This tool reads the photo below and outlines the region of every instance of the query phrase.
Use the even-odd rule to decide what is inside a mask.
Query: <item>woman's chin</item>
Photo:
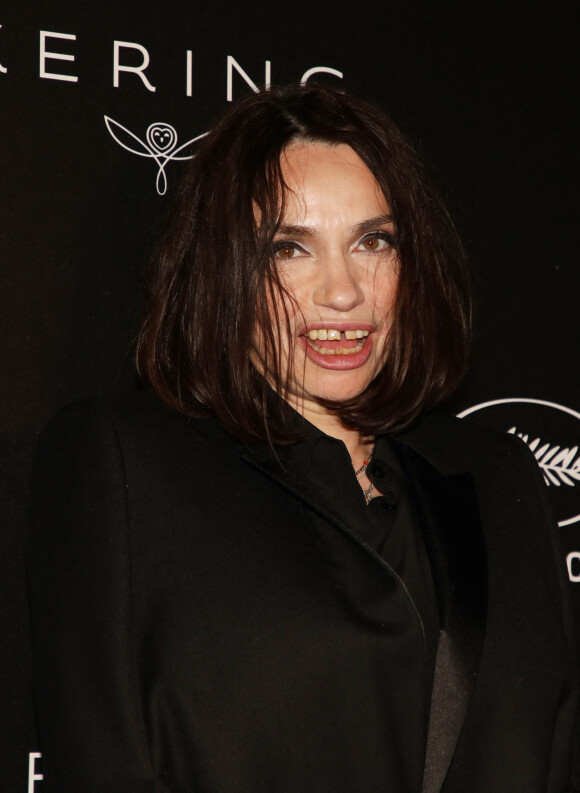
[[[356,374],[352,371],[348,373],[342,371],[339,376],[331,376],[317,377],[315,382],[311,383],[305,382],[305,386],[304,390],[316,400],[321,399],[336,402],[341,402],[350,400],[355,398],[365,391],[369,383],[371,378],[364,376],[360,373]]]

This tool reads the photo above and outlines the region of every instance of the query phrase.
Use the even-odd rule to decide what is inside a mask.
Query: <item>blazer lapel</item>
[[[360,617],[369,625],[384,630],[389,626],[393,634],[398,635],[412,631],[412,625],[418,625],[421,639],[420,654],[424,658],[425,648],[425,632],[422,619],[405,583],[391,566],[359,537],[345,522],[337,510],[323,499],[301,471],[286,463],[283,448],[278,460],[270,450],[253,447],[242,455],[242,459],[291,493],[326,520],[317,523],[315,532],[319,546],[324,552],[332,571],[332,576],[350,607],[355,608]],[[409,610],[413,614],[409,622]]]
[[[410,496],[422,529],[431,564],[438,603],[441,625],[432,693],[422,793],[440,793],[446,777],[463,725],[477,674],[483,641],[487,599],[487,576],[486,555],[472,477],[469,473],[442,474],[418,452],[402,441],[392,440],[410,488]],[[322,499],[301,471],[285,465],[283,449],[278,460],[270,450],[253,447],[241,456],[245,461],[293,494],[340,530],[349,548],[344,550],[337,543],[334,529],[328,539],[322,538],[335,569],[340,569],[349,602],[361,604],[367,621],[374,624],[397,623],[397,617],[390,619],[388,604],[389,587],[385,588],[385,568],[391,580],[403,588],[424,634],[423,624],[414,604],[399,576],[347,526],[333,508]],[[374,556],[377,563],[373,570],[363,556],[360,564],[353,563],[352,541]]]
[[[486,554],[472,477],[467,473],[444,475],[438,472],[425,458],[405,444],[395,440],[394,444],[410,488],[412,501],[422,528],[432,568],[440,613],[440,633],[432,695],[422,793],[439,793],[446,777],[462,728],[475,682],[483,643],[487,600],[487,575]]]

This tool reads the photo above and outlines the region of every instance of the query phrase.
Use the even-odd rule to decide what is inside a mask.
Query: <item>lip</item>
[[[313,363],[323,368],[331,370],[346,370],[355,369],[365,364],[371,355],[373,343],[373,336],[372,331],[365,339],[364,343],[360,351],[346,355],[324,355],[316,351],[306,340],[303,334],[299,336],[299,343],[302,344],[306,355]],[[312,329],[320,328],[348,330],[361,329],[372,329],[359,325],[353,325],[350,327],[339,326],[336,324],[312,325]]]

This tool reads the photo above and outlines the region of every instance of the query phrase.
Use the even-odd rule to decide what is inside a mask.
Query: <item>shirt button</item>
[[[385,470],[383,466],[379,463],[373,463],[370,471],[371,475],[377,479],[385,479]]]

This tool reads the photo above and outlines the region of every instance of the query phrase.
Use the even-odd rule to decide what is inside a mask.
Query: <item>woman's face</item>
[[[372,174],[356,153],[347,145],[332,146],[317,142],[301,142],[287,148],[281,158],[282,173],[287,187],[285,210],[274,243],[274,260],[284,286],[294,301],[285,300],[290,322],[290,335],[281,320],[279,350],[284,367],[291,361],[293,372],[288,399],[300,413],[320,412],[315,398],[342,400],[356,396],[364,390],[383,365],[397,286],[398,260],[394,245],[395,231],[388,204]],[[257,331],[253,363],[266,375],[262,353],[263,343]]]

